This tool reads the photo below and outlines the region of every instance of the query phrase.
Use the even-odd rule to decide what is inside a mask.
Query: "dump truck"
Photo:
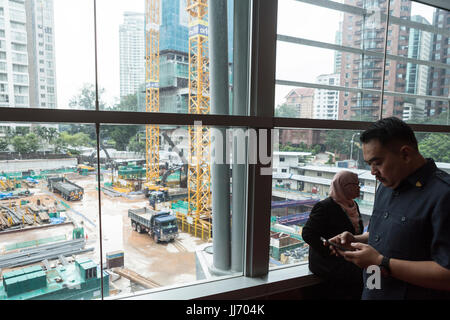
[[[63,177],[49,177],[47,180],[47,186],[50,191],[59,194],[66,200],[71,201],[82,200],[84,193],[84,189],[80,186],[70,181]]]
[[[174,240],[178,235],[177,219],[168,211],[159,211],[153,210],[147,207],[136,209],[128,209],[128,216],[131,220],[132,229],[140,233],[147,232],[154,240],[156,244],[160,241],[168,242]]]

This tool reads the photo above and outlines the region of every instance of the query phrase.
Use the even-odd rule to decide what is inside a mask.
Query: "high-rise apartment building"
[[[450,97],[449,87],[450,89],[450,69],[446,68],[430,67],[430,77],[429,81],[428,94],[433,96]],[[437,62],[449,65],[450,63],[450,37],[444,35],[439,33],[433,33],[432,46],[431,61]],[[445,10],[437,9],[436,10],[433,17],[433,26],[445,30],[450,30],[450,12]],[[427,116],[439,115],[448,108],[449,104],[442,101],[427,101]]]
[[[144,13],[126,12],[125,11],[123,24],[119,28],[120,63],[120,98],[124,97],[128,95],[135,94],[139,91],[140,86],[145,83],[145,18]]]
[[[345,13],[342,26],[342,45],[380,53],[384,51],[385,33],[385,24],[380,18],[380,13],[387,14],[387,0],[374,0],[372,1],[360,1],[361,5],[372,14],[367,16]],[[341,57],[341,68],[340,85],[347,87],[382,90],[382,83],[383,61],[382,57],[344,52]],[[345,92],[341,91],[339,102],[339,119],[348,119],[372,121],[378,117],[381,103],[379,94],[373,93],[365,93]],[[405,92],[406,82],[406,64],[398,60],[387,59],[386,64],[384,90],[392,92]],[[397,24],[390,24],[388,29],[387,50],[388,54],[407,57],[408,51],[408,30],[405,26]],[[404,100],[401,96],[385,95],[383,100],[383,116],[394,116],[402,118],[404,105]],[[411,13],[411,1],[390,1],[390,15],[403,19],[409,20]],[[344,0],[345,4],[354,5],[354,1]]]
[[[342,54],[340,51],[336,50],[334,52],[334,73],[340,73],[341,71],[341,60]],[[339,29],[340,30],[336,31],[335,38],[335,44],[340,45],[342,45],[342,22],[340,22],[339,25]]]
[[[56,108],[56,86],[54,40],[53,0],[28,0],[24,1],[16,0],[0,2],[0,106]]]
[[[0,105],[3,107],[29,107],[29,81],[28,66],[27,35],[27,17],[24,1],[2,1],[0,4]]]
[[[408,63],[406,70],[406,93],[420,95],[427,95],[429,73],[429,69],[428,65]],[[429,61],[431,50],[432,37],[431,33],[415,28],[410,28],[408,50],[408,58],[416,59],[425,61]],[[423,119],[425,115],[425,99],[416,98],[414,103],[406,102],[405,101],[403,113],[403,121]],[[431,24],[423,17],[415,15],[410,20],[427,25]]]
[[[26,0],[25,4],[27,15],[26,29],[28,41],[29,86],[29,107],[49,108],[53,109],[57,108],[56,73],[55,56],[55,37],[53,0]],[[20,99],[20,91],[17,91],[15,100]]]
[[[314,89],[314,100],[313,115],[314,119],[320,119],[337,120],[338,118],[339,96],[339,92],[335,90],[323,89]],[[340,73],[321,75],[317,77],[317,82],[318,84],[334,86],[339,86],[340,76]]]

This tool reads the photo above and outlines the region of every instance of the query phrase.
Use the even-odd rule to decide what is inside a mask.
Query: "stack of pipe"
[[[0,268],[8,268],[22,266],[46,260],[57,259],[61,256],[64,257],[87,252],[95,250],[92,248],[85,248],[86,243],[84,239],[75,239],[73,240],[64,241],[56,243],[38,246],[34,248],[30,248],[24,249],[17,253],[13,253],[0,256]]]

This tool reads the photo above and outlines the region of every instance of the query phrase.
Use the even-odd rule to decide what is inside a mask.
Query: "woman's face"
[[[346,196],[350,199],[354,199],[359,197],[360,195],[360,187],[359,182],[355,182],[357,181],[351,183],[347,183],[344,187]]]

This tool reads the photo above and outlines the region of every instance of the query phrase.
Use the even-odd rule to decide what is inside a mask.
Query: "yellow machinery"
[[[188,103],[189,113],[194,114],[209,114],[210,110],[209,85],[208,30],[208,24],[207,20],[208,8],[208,4],[207,0],[187,0],[187,8],[189,19],[189,98]],[[202,219],[209,219],[211,215],[210,168],[210,132],[208,127],[198,126],[189,126],[189,134],[190,138],[189,143],[188,188],[189,215]]]
[[[80,174],[87,174],[89,172],[93,172],[97,169],[96,168],[88,165],[81,164],[77,166],[77,172]]]
[[[159,46],[160,34],[159,30],[160,24],[160,0],[146,0],[146,31],[146,112],[159,112],[159,74],[160,63]],[[159,125],[146,125],[146,182],[143,186],[149,188],[156,185],[156,180],[159,179],[159,148],[160,144],[159,137]]]

